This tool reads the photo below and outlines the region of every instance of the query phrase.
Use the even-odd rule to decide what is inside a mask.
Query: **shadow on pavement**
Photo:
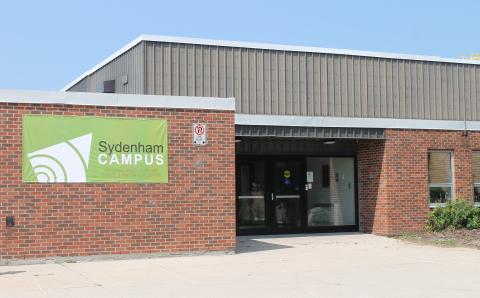
[[[262,240],[256,240],[246,237],[240,237],[242,238],[237,238],[237,246],[236,253],[239,254],[244,253],[248,253],[262,251],[282,249],[291,248],[292,246],[283,245],[270,243],[261,241]]]
[[[301,238],[318,237],[339,236],[344,235],[348,236],[357,235],[363,234],[359,232],[337,232],[335,233],[325,233],[303,234],[286,234],[264,235],[242,236],[237,236],[237,249],[236,251],[238,254],[243,253],[248,253],[262,251],[282,249],[291,248],[295,246],[277,244],[269,242],[268,239],[283,238]]]

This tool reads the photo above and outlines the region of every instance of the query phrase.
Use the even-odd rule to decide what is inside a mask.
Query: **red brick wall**
[[[453,169],[455,194],[457,198],[462,198],[473,201],[473,183],[471,163],[472,158],[471,151],[480,149],[480,132],[470,132],[465,137],[461,131],[418,130],[399,130],[387,129],[385,141],[361,141],[359,145],[358,161],[359,177],[359,196],[360,230],[367,232],[372,232],[378,234],[397,234],[403,232],[422,231],[425,227],[426,216],[429,210],[428,177],[428,149],[453,150]]]
[[[88,106],[19,104],[0,103],[0,259],[14,259],[111,254],[178,252],[233,250],[235,246],[235,189],[234,112],[174,109],[132,108]],[[169,184],[52,184],[22,183],[22,128],[21,123],[23,114],[44,114],[155,118],[166,118],[169,122]],[[208,122],[208,146],[193,146],[191,129],[194,122]],[[15,215],[16,227],[6,228],[5,219],[7,215]]]

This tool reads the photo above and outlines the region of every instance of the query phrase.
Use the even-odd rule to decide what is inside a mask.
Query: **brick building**
[[[235,210],[234,99],[226,99],[79,93],[16,91],[1,90],[0,95],[0,210],[4,223],[0,230],[0,263],[22,260],[95,255],[106,255],[111,256],[125,254],[141,255],[214,251],[235,251]],[[31,158],[25,146],[25,119],[27,115],[38,117],[62,116],[68,119],[137,120],[160,119],[168,121],[168,183],[136,182],[94,182],[87,179],[86,183],[41,183],[25,181],[22,177],[22,146],[24,158]],[[192,143],[192,123],[208,123],[208,145],[198,147]],[[95,145],[93,141],[88,165],[92,168],[95,160],[93,152]],[[13,226],[5,226],[5,218],[14,218]],[[62,133],[62,128],[50,130],[48,134]],[[119,140],[125,140],[121,131]],[[133,131],[139,135],[145,132]],[[132,164],[128,170],[135,170]]]
[[[424,229],[426,215],[431,208],[441,208],[446,201],[462,198],[480,205],[480,61],[306,47],[142,35],[122,49],[76,79],[48,101],[36,102],[42,94],[0,94],[0,110],[3,129],[0,136],[2,180],[2,216],[15,215],[15,227],[1,227],[2,258],[35,258],[54,256],[234,250],[235,235],[337,231],[360,231],[386,235]],[[32,113],[130,117],[167,118],[169,122],[169,179],[168,184],[154,185],[112,183],[96,184],[26,184],[21,182],[20,117]],[[196,147],[192,144],[192,123],[208,124],[208,145]],[[225,110],[223,100],[232,101],[232,111]],[[127,205],[117,201],[120,197],[129,200]],[[84,217],[96,217],[96,222],[86,221]]]

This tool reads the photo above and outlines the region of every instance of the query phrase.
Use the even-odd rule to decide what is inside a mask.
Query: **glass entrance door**
[[[302,223],[301,215],[302,197],[303,199],[304,176],[302,172],[303,166],[303,160],[275,160],[272,162],[271,173],[271,192],[270,197],[271,201],[272,229],[278,231],[285,231],[301,227]]]
[[[354,231],[358,229],[355,172],[355,159],[351,157],[263,156],[246,156],[237,158],[236,169],[237,209],[237,230],[239,234],[259,234],[328,231]]]
[[[302,227],[302,211],[304,207],[304,192],[301,191],[304,186],[304,177],[303,173],[304,165],[304,159],[298,158],[294,159],[290,158],[286,159],[262,158],[246,158],[237,160],[236,175],[237,203],[237,229],[240,234],[264,234],[278,232],[288,232]]]
[[[257,231],[261,232],[266,229],[265,196],[265,162],[263,161],[242,160],[242,161],[237,162],[236,177],[237,201],[237,228],[239,231],[246,230],[253,232]]]

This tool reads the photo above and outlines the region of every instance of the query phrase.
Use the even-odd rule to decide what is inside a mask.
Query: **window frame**
[[[428,200],[429,208],[444,207],[446,206],[446,202],[444,203],[435,203],[431,202],[430,191],[431,193],[431,188],[436,187],[449,187],[451,190],[451,196],[450,201],[455,201],[455,188],[454,161],[454,150],[448,149],[429,149],[427,153],[427,162],[428,184]],[[450,152],[450,169],[451,183],[430,183],[430,161],[429,154],[436,152]]]
[[[473,184],[474,190],[473,190],[474,192],[475,194],[475,187],[479,187],[480,189],[480,183],[475,183]],[[479,207],[480,207],[480,202],[475,202],[474,200],[474,206]]]
[[[478,187],[480,188],[480,181],[479,183],[475,183],[475,177],[473,176],[473,172],[472,170],[473,189],[473,193],[475,196],[475,188]],[[473,164],[473,155],[476,151],[479,155],[480,154],[480,150],[474,149],[476,150],[472,150],[472,166]],[[475,197],[473,198],[474,202],[474,206],[479,207],[480,207],[480,202],[475,202]]]

